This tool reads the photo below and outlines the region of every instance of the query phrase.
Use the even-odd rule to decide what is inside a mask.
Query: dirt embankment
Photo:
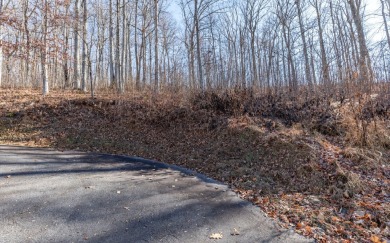
[[[43,99],[37,92],[22,90],[0,90],[0,143],[34,146],[48,146],[60,149],[74,149],[140,156],[187,167],[227,183],[243,197],[258,205],[271,217],[278,218],[284,227],[294,227],[297,232],[324,241],[352,241],[379,242],[389,239],[390,209],[389,184],[390,176],[390,139],[389,124],[390,106],[387,99],[381,96],[371,98],[365,97],[339,102],[331,102],[324,98],[286,98],[282,95],[255,96],[251,91],[240,91],[191,95],[186,98],[180,95],[163,95],[135,94],[120,96],[107,94],[93,100],[86,95],[74,92],[54,92]]]

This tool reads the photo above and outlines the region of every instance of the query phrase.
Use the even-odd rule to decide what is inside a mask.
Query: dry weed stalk
[[[376,108],[377,102],[375,99],[378,97],[362,94],[357,94],[342,106],[340,109],[342,116],[342,122],[346,130],[346,140],[352,144],[361,147],[365,147],[376,148],[381,147],[388,148],[390,144],[390,135],[386,123],[386,119],[382,120],[380,116],[384,114],[378,114],[378,110]]]

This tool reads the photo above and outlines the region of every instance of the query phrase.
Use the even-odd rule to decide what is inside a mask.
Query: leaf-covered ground
[[[253,97],[251,93],[241,100],[239,94],[231,95],[227,93],[219,95],[213,93],[194,95],[164,95],[136,94],[118,95],[101,93],[93,100],[85,94],[68,91],[55,91],[43,98],[38,91],[18,90],[0,90],[0,143],[64,149],[72,149],[139,156],[187,167],[229,184],[242,197],[257,205],[272,218],[276,218],[283,227],[293,227],[298,233],[315,238],[321,242],[387,242],[390,236],[390,165],[389,108],[387,103],[376,101],[369,102],[374,109],[367,113],[364,105],[323,104],[321,100],[313,99],[303,102],[287,102],[274,97]]]

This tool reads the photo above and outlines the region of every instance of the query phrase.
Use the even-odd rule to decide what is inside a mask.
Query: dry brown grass
[[[374,95],[376,96],[362,96],[352,99],[340,108],[338,110],[341,116],[342,126],[346,129],[345,140],[349,142],[350,144],[362,147],[368,147],[373,148],[378,147],[390,149],[390,124],[388,119],[390,115],[389,104],[387,103],[388,95],[380,96]]]
[[[343,239],[335,231],[343,221],[332,222],[331,217],[341,217],[334,209],[360,207],[359,200],[383,200],[370,192],[377,190],[385,190],[388,180],[389,152],[386,141],[388,121],[382,113],[375,113],[375,121],[368,116],[369,125],[365,128],[367,145],[361,143],[363,129],[359,121],[364,118],[365,106],[348,108],[348,104],[333,106],[321,98],[296,99],[292,101],[283,96],[256,96],[250,91],[232,91],[197,94],[173,93],[155,94],[148,92],[118,95],[108,92],[98,92],[97,98],[93,100],[86,94],[70,91],[54,91],[44,99],[38,92],[23,90],[0,90],[0,143],[36,146],[48,146],[63,149],[72,149],[139,156],[184,166],[225,182],[234,188],[244,197],[259,205],[271,216],[281,213],[285,221],[298,225],[303,222],[314,227],[329,225],[329,231],[335,239]],[[369,211],[380,216],[388,203]],[[364,234],[353,228],[348,229],[357,237],[365,237],[368,225]],[[326,224],[312,215],[326,212]],[[380,222],[388,220],[386,215],[378,217]],[[386,138],[378,141],[378,135]]]
[[[390,163],[388,159],[384,153],[378,150],[356,147],[354,147],[349,146],[342,150],[343,157],[344,156],[354,162],[358,166],[360,166],[364,168],[376,168],[382,165],[388,164]]]

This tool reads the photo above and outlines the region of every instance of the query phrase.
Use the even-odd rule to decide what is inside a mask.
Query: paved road
[[[180,168],[137,158],[65,151],[59,152],[47,149],[42,149],[6,146],[0,146],[0,242],[181,242],[306,242],[307,240],[289,231],[280,231],[270,219],[266,218],[260,209],[240,199],[224,185],[202,176]],[[221,233],[223,238],[219,240],[212,240],[208,237],[214,233]],[[241,234],[233,236],[231,234],[234,228]]]

